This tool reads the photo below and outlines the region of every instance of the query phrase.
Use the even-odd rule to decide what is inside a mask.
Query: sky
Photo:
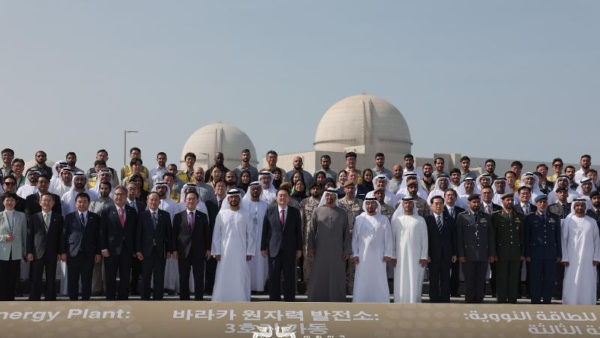
[[[108,149],[110,166],[119,167],[123,160],[123,130],[139,130],[128,137],[128,146],[141,146],[146,165],[153,166],[155,153],[165,150],[171,162],[178,161],[187,138],[199,127],[219,121],[238,127],[250,136],[260,157],[271,147],[282,153],[310,151],[319,120],[328,107],[346,97],[363,93],[377,95],[397,107],[408,121],[413,143],[412,153],[422,158],[437,153],[461,153],[469,156],[547,161],[559,155],[568,162],[577,162],[582,153],[591,153],[594,164],[600,163],[598,139],[600,96],[600,1],[566,1],[544,0],[516,1],[258,1],[64,1],[0,1],[0,108],[2,119],[0,147],[13,147],[18,158],[31,159],[37,149],[45,149],[50,160],[63,159],[68,150],[78,153],[80,168],[91,167],[97,149]]]

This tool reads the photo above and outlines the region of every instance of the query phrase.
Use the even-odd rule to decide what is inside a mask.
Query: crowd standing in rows
[[[486,160],[482,175],[471,170],[468,156],[460,158],[460,167],[447,171],[441,156],[417,169],[410,153],[390,170],[385,167],[385,154],[375,154],[373,169],[357,170],[356,153],[346,153],[346,168],[335,173],[329,155],[323,155],[316,173],[304,170],[301,156],[294,157],[292,170],[286,172],[277,166],[277,152],[270,150],[266,155],[266,167],[260,170],[250,165],[251,155],[248,149],[241,150],[241,164],[232,170],[225,167],[223,153],[216,153],[214,164],[204,172],[193,153],[186,153],[182,170],[168,162],[164,151],[156,155],[157,166],[149,171],[143,164],[139,147],[130,149],[130,162],[119,171],[107,166],[108,152],[99,149],[93,166],[86,171],[77,167],[77,155],[72,152],[51,167],[47,165],[45,151],[35,153],[35,165],[24,172],[25,163],[10,148],[2,149],[0,225],[0,300],[13,300],[16,292],[29,294],[29,300],[55,300],[57,293],[87,300],[93,295],[103,295],[108,299],[128,300],[130,292],[140,293],[142,299],[162,300],[165,293],[178,294],[182,300],[210,295],[213,301],[250,301],[252,292],[268,292],[270,300],[294,301],[297,294],[306,292],[309,301],[345,301],[350,293],[354,302],[389,302],[391,292],[395,302],[420,303],[424,278],[429,279],[429,297],[432,302],[449,302],[451,296],[459,296],[461,279],[466,302],[483,302],[489,280],[489,292],[501,303],[515,303],[519,297],[529,297],[532,303],[550,303],[555,296],[565,304],[597,304],[597,266],[600,261],[600,198],[598,177],[588,154],[580,157],[580,168],[565,166],[560,158],[552,160],[552,173],[545,164],[539,164],[534,172],[522,172],[523,165],[515,160],[504,174],[497,174],[495,160]]]

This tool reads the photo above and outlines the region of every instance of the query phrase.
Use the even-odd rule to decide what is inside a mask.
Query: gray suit
[[[25,247],[27,236],[27,221],[24,213],[15,210],[14,212],[13,224],[9,224],[6,211],[0,212],[0,260],[6,261],[11,260],[21,260],[25,254]],[[13,238],[13,242],[7,242],[6,239],[9,234],[12,234]]]

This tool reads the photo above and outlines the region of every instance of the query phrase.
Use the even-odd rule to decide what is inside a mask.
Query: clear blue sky
[[[137,129],[141,133],[130,136],[129,144],[142,147],[145,163],[152,166],[156,152],[166,151],[171,162],[178,159],[184,142],[195,129],[219,120],[236,126],[248,133],[260,155],[272,147],[282,153],[311,150],[317,124],[326,109],[340,99],[363,92],[380,96],[400,109],[410,126],[414,155],[429,156],[435,152],[454,152],[483,157],[549,160],[556,155],[575,162],[583,152],[592,154],[594,164],[600,163],[597,137],[600,124],[600,1],[254,1],[0,1],[0,7],[0,109],[2,113],[1,147],[9,146],[28,161],[37,149],[46,149],[50,159],[62,159],[67,151],[77,151],[81,167],[89,168],[98,148],[109,149],[111,166],[119,167],[122,160],[122,129]]]

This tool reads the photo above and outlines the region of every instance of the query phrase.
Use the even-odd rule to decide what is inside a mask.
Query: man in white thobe
[[[212,252],[217,262],[217,267],[214,287],[211,301],[218,302],[235,302],[250,301],[250,269],[248,263],[256,253],[256,243],[252,223],[248,216],[248,211],[241,201],[241,191],[237,189],[230,189],[227,193],[227,203],[223,203],[222,207],[216,218],[212,242]]]
[[[428,246],[427,227],[425,219],[415,213],[414,200],[412,197],[404,197],[401,204],[392,217],[391,224],[394,243],[393,265],[395,265],[394,280],[394,302],[399,303],[421,303],[422,286],[425,268],[428,263]]]
[[[586,199],[578,198],[573,201],[573,207],[574,211],[568,217],[564,219],[562,226],[562,262],[565,267],[562,298],[563,304],[574,305],[595,305],[597,296],[596,291],[597,266],[600,261],[600,240],[598,227],[596,221],[592,218],[585,215],[586,211]]]
[[[249,184],[248,193],[244,196],[243,200],[248,210],[252,228],[254,233],[254,237],[257,241],[262,238],[263,226],[263,222],[268,205],[266,202],[261,200],[262,190],[260,183],[256,181]],[[256,244],[256,251],[252,260],[248,262],[250,268],[251,282],[251,291],[265,292],[265,286],[268,276],[268,258],[262,256],[260,252],[260,246]]]
[[[386,216],[381,215],[380,206],[373,192],[368,192],[362,206],[365,212],[356,217],[352,237],[353,262],[355,265],[355,273],[353,293],[353,302],[358,303],[376,302],[389,303],[389,290],[387,280],[386,263],[391,260],[393,248],[393,243],[390,222]]]
[[[259,180],[263,191],[260,199],[270,204],[275,201],[277,192],[273,184],[273,174],[268,171],[261,171],[259,174]]]

